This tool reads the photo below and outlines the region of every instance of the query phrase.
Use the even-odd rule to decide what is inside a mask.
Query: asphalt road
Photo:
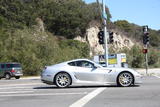
[[[144,83],[139,86],[129,87],[120,87],[105,85],[74,85],[68,88],[63,89],[57,88],[54,86],[52,86],[41,83],[40,79],[36,78],[32,78],[16,80],[15,79],[9,80],[0,80],[0,107],[70,107],[76,107],[80,106],[89,107],[160,107],[160,78],[151,76],[153,77],[145,77],[143,78],[143,82]]]

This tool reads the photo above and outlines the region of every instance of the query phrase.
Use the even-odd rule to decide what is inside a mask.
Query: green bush
[[[144,68],[145,66],[145,55],[146,54],[142,53],[142,50],[143,48],[139,46],[137,46],[136,45],[132,47],[131,50],[127,49],[120,50],[118,53],[126,53],[127,57],[127,63],[128,63],[130,67],[139,68]],[[147,54],[148,58],[148,63],[149,67],[153,68],[155,67],[157,67],[155,68],[160,67],[160,51],[156,49],[152,48],[149,48],[148,51],[148,56]],[[109,50],[112,51],[114,54],[113,50]]]
[[[39,74],[44,67],[44,66],[49,65],[55,64],[61,62],[77,58],[85,58],[89,56],[89,49],[87,44],[86,43],[82,43],[78,41],[72,40],[67,40],[57,41],[56,37],[49,33],[43,32],[38,32],[34,29],[31,29],[25,28],[25,30],[15,30],[10,32],[4,33],[6,32],[1,32],[0,39],[0,51],[1,49],[0,56],[0,62],[20,62],[22,65],[24,72],[25,75],[39,75]]]
[[[151,49],[153,48],[149,49],[148,58],[148,64],[152,67],[160,67],[160,51],[156,49]]]

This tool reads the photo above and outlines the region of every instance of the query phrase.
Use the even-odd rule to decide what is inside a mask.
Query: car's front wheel
[[[55,77],[55,83],[57,87],[63,88],[68,87],[71,83],[71,78],[69,74],[64,72],[60,72],[62,73],[58,73]]]
[[[131,73],[127,72],[123,72],[121,73],[120,73],[117,79],[117,84],[120,86],[125,87],[129,86],[133,84],[134,78]]]

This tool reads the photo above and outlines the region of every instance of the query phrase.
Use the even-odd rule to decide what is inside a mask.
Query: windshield
[[[91,62],[95,63],[93,64],[100,68],[103,67],[103,66],[98,63],[94,61]],[[90,61],[91,61],[91,60],[90,59]]]

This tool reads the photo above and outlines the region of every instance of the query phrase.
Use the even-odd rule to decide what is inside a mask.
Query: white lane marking
[[[4,90],[9,89],[24,89],[22,90],[26,89],[26,90],[30,89],[34,90],[32,88],[34,87],[3,87],[5,88],[0,88],[0,90],[2,90],[6,89]]]
[[[15,92],[9,91],[11,92],[0,92],[0,94],[9,94],[22,93],[26,93],[35,92],[33,91],[13,91]]]
[[[160,76],[154,75],[152,75],[158,78],[160,78]]]
[[[11,97],[15,96],[19,97],[17,96],[52,96],[57,95],[55,96],[60,95],[80,95],[87,94],[87,92],[83,92],[79,93],[42,93],[34,94],[36,93],[28,94],[16,94],[12,95],[14,94],[10,95],[0,95],[0,97],[10,97],[11,95]]]
[[[68,107],[82,107],[83,106],[92,99],[106,89],[107,88],[97,88],[97,89],[88,94],[82,98],[71,105]]]
[[[28,83],[24,84],[12,84],[4,85],[0,85],[1,86],[7,86],[5,87],[12,86],[23,86],[36,85],[44,85],[44,83]]]

